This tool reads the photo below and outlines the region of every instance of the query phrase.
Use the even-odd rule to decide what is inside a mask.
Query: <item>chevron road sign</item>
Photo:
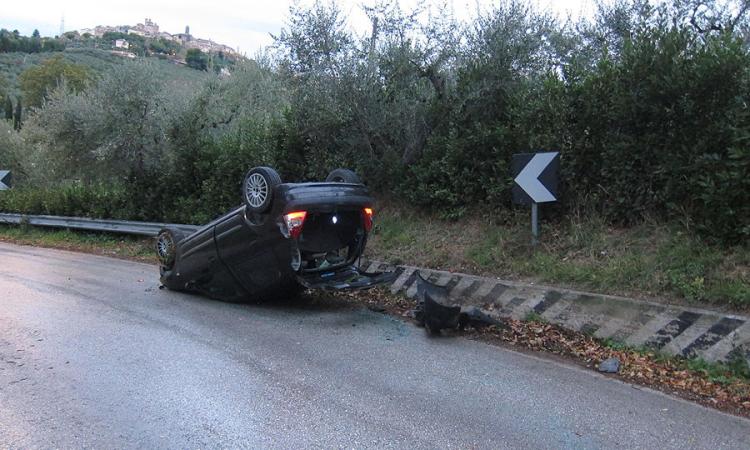
[[[559,152],[542,152],[540,153],[525,153],[513,155],[511,164],[515,183],[512,193],[514,203],[525,204],[551,202],[556,201],[559,165]]]
[[[10,189],[11,185],[11,175],[10,171],[6,170],[0,170],[0,190],[5,190]]]
[[[512,190],[513,202],[520,204],[530,204],[532,215],[532,244],[536,245],[538,240],[538,203],[553,202],[557,200],[557,190],[559,166],[559,152],[540,152],[538,153],[528,153],[516,154],[512,156],[511,166],[515,183]]]

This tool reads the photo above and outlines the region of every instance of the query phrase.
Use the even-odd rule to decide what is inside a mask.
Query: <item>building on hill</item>
[[[188,49],[194,48],[206,53],[217,53],[221,52],[229,56],[240,56],[239,52],[231,47],[226,45],[220,44],[209,39],[205,39],[197,38],[191,35],[189,26],[185,26],[185,33],[171,34],[160,30],[158,24],[147,17],[143,23],[139,23],[134,26],[125,25],[123,26],[111,26],[99,25],[92,29],[83,29],[79,31],[81,35],[88,33],[98,38],[102,38],[104,34],[109,32],[120,33],[139,36],[148,39],[163,39],[178,43]],[[118,39],[115,43],[115,48],[127,50],[132,46],[133,40]]]
[[[129,34],[135,34],[146,37],[158,37],[159,33],[159,26],[149,18],[145,18],[145,23],[139,23],[133,27],[131,27],[128,31]]]
[[[191,36],[191,39],[186,41],[182,41],[184,46],[189,49],[195,48],[205,53],[214,53],[223,52],[224,54],[233,56],[238,54],[232,47],[217,43],[209,39],[193,38]]]
[[[185,47],[189,49],[191,48],[195,48],[205,53],[211,52],[214,43],[212,41],[198,38],[199,39],[193,39],[185,43]]]
[[[225,45],[217,44],[217,47],[213,50],[215,51],[219,51],[229,55],[238,55],[238,52],[233,48],[229,46]]]
[[[120,26],[105,26],[99,25],[94,28],[94,32],[93,34],[97,37],[102,38],[105,33],[109,32],[113,32],[128,33],[128,27]]]
[[[173,35],[169,33],[165,32],[160,32],[158,35],[159,38],[171,41],[179,42],[180,41],[178,37],[177,36],[179,35]]]
[[[154,36],[158,35],[159,31],[159,26],[149,18],[147,18],[146,17],[144,26],[144,30],[149,36]]]

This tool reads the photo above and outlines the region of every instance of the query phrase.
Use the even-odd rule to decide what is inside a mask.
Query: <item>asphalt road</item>
[[[750,422],[577,368],[459,338],[428,338],[421,329],[389,317],[332,301],[314,307],[300,302],[281,305],[230,304],[159,289],[155,266],[82,254],[0,244],[0,448],[59,447],[121,448],[280,447],[532,448],[750,448]]]

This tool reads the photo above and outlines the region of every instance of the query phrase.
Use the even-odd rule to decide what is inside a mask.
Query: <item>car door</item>
[[[282,280],[282,273],[276,253],[277,247],[283,243],[283,238],[275,224],[268,222],[272,219],[266,216],[264,222],[255,224],[246,219],[243,208],[216,225],[214,234],[218,253],[220,258],[241,285],[252,295],[266,290]]]

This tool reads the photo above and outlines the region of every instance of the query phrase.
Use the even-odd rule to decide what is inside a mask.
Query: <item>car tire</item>
[[[326,179],[326,182],[351,183],[354,184],[361,184],[361,180],[356,173],[348,169],[339,168],[330,172]]]
[[[242,197],[247,209],[253,213],[262,213],[267,211],[272,205],[274,189],[282,183],[280,176],[275,170],[269,167],[259,166],[251,169],[245,176],[242,186]]]
[[[168,270],[172,268],[175,262],[177,248],[177,244],[183,240],[187,234],[175,228],[165,228],[160,231],[157,237],[156,246],[157,255],[161,266],[163,269]]]

